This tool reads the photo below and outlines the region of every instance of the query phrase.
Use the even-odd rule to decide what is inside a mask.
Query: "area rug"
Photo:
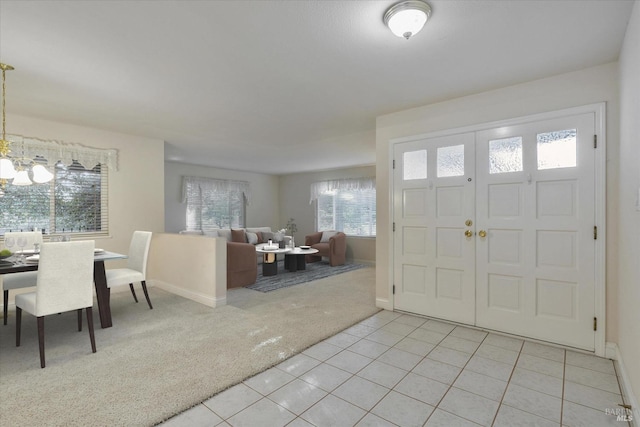
[[[268,292],[300,284],[355,270],[365,267],[365,264],[350,263],[332,267],[328,262],[324,261],[306,264],[306,269],[294,272],[290,272],[284,269],[284,260],[278,260],[278,273],[273,276],[263,276],[261,266],[258,267],[258,276],[255,284],[246,287],[246,288],[262,292]]]
[[[206,400],[215,394],[252,376],[380,311],[375,306],[375,268],[362,269],[268,293],[257,292],[242,288],[229,290],[227,306],[211,308],[151,286],[149,290],[154,309],[150,310],[143,300],[136,305],[129,291],[113,293],[111,300],[113,328],[96,329],[97,352],[92,354],[86,328],[78,333],[75,312],[49,316],[45,319],[47,368],[40,369],[35,316],[23,315],[22,346],[15,348],[15,311],[10,310],[9,324],[0,328],[0,426],[151,426]],[[94,323],[98,325],[97,310],[94,310]]]

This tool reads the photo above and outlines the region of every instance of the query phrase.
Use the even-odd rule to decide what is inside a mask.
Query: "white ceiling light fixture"
[[[407,0],[395,4],[388,9],[384,15],[383,20],[384,22],[396,36],[408,39],[419,32],[423,27],[427,21],[431,13],[431,7],[425,2],[418,0]]]

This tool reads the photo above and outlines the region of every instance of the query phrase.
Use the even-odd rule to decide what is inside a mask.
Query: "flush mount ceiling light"
[[[383,20],[384,22],[396,36],[408,39],[419,32],[425,24],[431,13],[431,7],[425,2],[417,0],[407,0],[393,5],[385,12]]]

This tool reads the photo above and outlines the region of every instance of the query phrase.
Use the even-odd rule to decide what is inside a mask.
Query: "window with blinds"
[[[334,189],[325,191],[317,196],[316,202],[317,210],[316,215],[318,231],[333,230],[341,231],[348,235],[355,236],[362,236],[367,237],[376,235],[376,193],[375,189]]]
[[[201,230],[206,231],[217,228],[241,228],[245,226],[245,208],[248,191],[248,183],[195,177],[185,177],[183,185],[183,200],[187,203],[186,218],[186,230],[191,231]]]
[[[61,233],[96,235],[108,235],[108,168],[98,165],[88,170],[75,160],[69,167],[58,162],[54,169],[54,179],[46,184],[35,184],[27,186],[6,185],[4,197],[0,198],[0,232],[41,229],[50,234]]]

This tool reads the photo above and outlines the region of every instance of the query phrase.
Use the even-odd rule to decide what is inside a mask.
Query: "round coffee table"
[[[272,276],[277,274],[277,254],[287,253],[293,250],[289,247],[269,249],[265,249],[264,245],[258,245],[255,252],[263,254],[263,259],[262,270],[263,276]]]
[[[303,249],[299,247],[296,247],[285,253],[285,269],[291,272],[295,272],[299,270],[306,270],[306,255],[316,254],[319,250],[311,248],[307,249]]]

